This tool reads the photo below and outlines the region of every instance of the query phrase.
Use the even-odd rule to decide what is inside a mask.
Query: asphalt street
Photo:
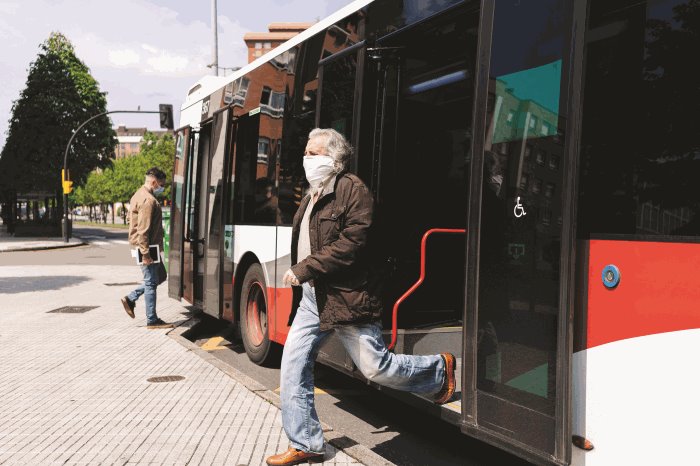
[[[458,428],[439,420],[360,382],[321,365],[316,365],[317,409],[321,420],[397,465],[426,465],[523,466],[529,463],[461,434]],[[126,229],[74,226],[74,235],[86,241],[88,245],[66,249],[24,252],[8,252],[0,254],[0,265],[74,265],[109,266],[134,264],[129,251]],[[190,333],[189,338],[218,359],[246,374],[271,390],[279,391],[279,369],[260,367],[249,361],[235,330],[228,324],[206,316],[199,316],[200,322]],[[13,285],[27,291],[47,286],[51,277],[45,277],[41,280],[22,281]],[[62,276],[62,280],[78,279],[79,277]]]

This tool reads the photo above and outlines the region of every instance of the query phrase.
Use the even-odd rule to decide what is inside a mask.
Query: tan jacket
[[[160,245],[160,250],[163,251],[163,241],[164,233],[162,225],[162,213],[160,205],[156,198],[149,190],[142,186],[132,197],[130,201],[129,222],[129,242],[131,246],[139,248],[142,254],[148,254],[148,246],[157,244]]]

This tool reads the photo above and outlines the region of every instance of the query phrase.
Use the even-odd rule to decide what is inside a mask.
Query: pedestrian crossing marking
[[[208,339],[200,348],[206,351],[212,351],[228,349],[226,346],[218,346],[226,340],[222,337],[217,337],[219,336]]]

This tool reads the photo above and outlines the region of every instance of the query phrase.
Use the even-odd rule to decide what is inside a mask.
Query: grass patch
[[[101,223],[86,221],[75,220],[73,223],[76,226],[89,226],[105,228],[114,228],[128,230],[129,226],[122,224]]]

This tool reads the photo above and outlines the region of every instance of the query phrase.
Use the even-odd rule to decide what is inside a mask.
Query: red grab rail
[[[421,243],[421,255],[420,276],[416,283],[403,294],[395,303],[393,307],[392,324],[392,340],[388,348],[390,350],[394,349],[397,339],[397,323],[398,309],[401,303],[417,289],[423,282],[425,278],[426,250],[426,244],[429,236],[434,233],[463,234],[467,233],[465,229],[446,229],[436,228],[428,230],[423,236]]]

